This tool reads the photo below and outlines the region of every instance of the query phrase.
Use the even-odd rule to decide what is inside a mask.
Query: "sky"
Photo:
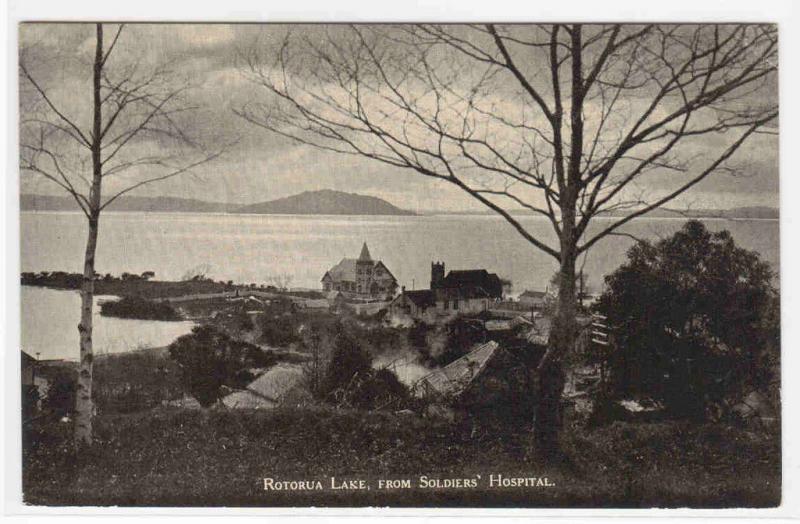
[[[285,26],[212,24],[135,24],[126,26],[120,37],[110,68],[123,66],[137,60],[144,64],[167,63],[174,74],[192,84],[191,104],[198,107],[191,124],[211,146],[236,141],[224,156],[198,169],[195,175],[178,177],[143,188],[132,194],[147,196],[163,195],[242,204],[271,200],[310,190],[332,189],[381,197],[400,207],[416,211],[440,211],[479,210],[482,206],[452,184],[427,178],[412,171],[392,167],[366,159],[335,154],[292,142],[247,122],[232,111],[244,103],[265,99],[264,89],[254,85],[242,74],[241,53],[256,46],[265,54],[276,53]],[[91,59],[94,43],[94,26],[75,24],[21,24],[20,43],[23,58],[54,100],[72,117],[84,114],[90,100]],[[746,173],[734,176],[726,173],[713,174],[675,203],[673,207],[718,208],[758,205],[777,206],[779,185],[777,137],[758,136],[741,148],[736,158],[747,163]],[[60,188],[36,175],[22,174],[21,192],[59,194]],[[112,25],[106,29],[106,46],[117,28]],[[312,36],[323,29],[318,26],[301,29]]]

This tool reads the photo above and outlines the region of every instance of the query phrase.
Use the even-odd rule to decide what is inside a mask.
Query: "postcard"
[[[20,353],[22,501],[33,507],[81,507],[774,508],[782,503],[778,106],[778,25],[766,23],[527,23],[291,23],[21,22],[18,41],[21,331]]]

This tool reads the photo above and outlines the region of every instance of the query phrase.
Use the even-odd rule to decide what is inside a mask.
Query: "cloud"
[[[195,103],[202,108],[193,125],[206,134],[238,139],[238,145],[222,160],[201,169],[198,176],[172,180],[164,184],[148,188],[139,194],[157,194],[247,203],[282,197],[305,190],[330,188],[384,197],[399,206],[416,210],[445,209],[480,209],[480,205],[449,184],[362,158],[338,155],[299,145],[246,122],[233,113],[232,108],[249,101],[262,100],[263,92],[243,78],[238,66],[238,54],[256,43],[268,56],[276,51],[287,26],[242,24],[133,24],[126,26],[115,53],[115,67],[140,59],[143,64],[169,63],[176,73],[190,79],[196,87],[191,94]],[[20,29],[20,46],[35,54],[42,65],[34,69],[52,91],[54,100],[73,114],[86,114],[91,57],[94,47],[93,24],[21,24]],[[734,201],[738,205],[778,203],[777,139],[773,137],[756,137],[737,154],[736,161],[747,161],[746,176],[714,175],[696,187],[691,198],[708,208]],[[514,90],[510,87],[490,94],[495,107],[506,116],[522,111],[514,99]],[[654,173],[642,181],[654,193],[662,192],[676,180],[668,174]],[[293,26],[292,31],[312,39],[327,31],[340,31],[322,26]],[[698,141],[686,147],[690,154],[704,155],[711,143]],[[38,192],[44,185],[24,181],[23,188],[35,187]],[[589,106],[586,117],[597,116],[597,107]],[[110,25],[105,34],[114,35],[117,25]],[[528,108],[529,123],[535,118]]]

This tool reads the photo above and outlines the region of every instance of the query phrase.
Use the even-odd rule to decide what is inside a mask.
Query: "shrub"
[[[22,421],[24,422],[35,416],[37,411],[37,405],[40,399],[38,388],[34,385],[22,385],[21,397],[22,405]]]
[[[194,328],[190,334],[179,337],[168,347],[169,355],[180,365],[184,384],[190,394],[205,408],[223,397],[223,386],[242,388],[254,378],[247,368],[272,366],[277,360],[274,354],[265,352],[256,346],[245,342],[235,340],[209,326],[199,326]]]
[[[72,370],[64,368],[58,368],[48,372],[47,378],[49,382],[47,393],[42,402],[42,409],[59,417],[70,415],[74,411],[77,386],[77,374]]]
[[[126,413],[151,409],[167,401],[180,397],[183,391],[181,380],[181,371],[177,363],[156,350],[143,350],[127,353],[109,355],[96,359],[94,367],[93,397],[99,412]]]
[[[312,391],[318,399],[332,404],[360,409],[397,409],[403,406],[408,398],[408,389],[399,380],[394,372],[386,368],[376,370],[372,368],[372,356],[357,339],[348,330],[353,328],[338,325],[337,334],[331,337],[331,330],[321,336],[308,337],[320,348],[332,346],[325,355],[324,348],[319,357],[306,364],[306,377]],[[333,337],[333,343],[328,342]]]
[[[324,383],[324,393],[330,399],[348,391],[352,386],[356,377],[362,378],[371,371],[372,358],[353,337],[343,332],[336,338]]]

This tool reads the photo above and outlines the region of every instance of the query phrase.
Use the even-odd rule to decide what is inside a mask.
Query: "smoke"
[[[401,353],[387,354],[381,355],[375,358],[372,365],[374,369],[388,368],[395,373],[400,381],[405,385],[411,387],[419,380],[430,373],[432,369],[420,364],[416,355],[409,351]]]

